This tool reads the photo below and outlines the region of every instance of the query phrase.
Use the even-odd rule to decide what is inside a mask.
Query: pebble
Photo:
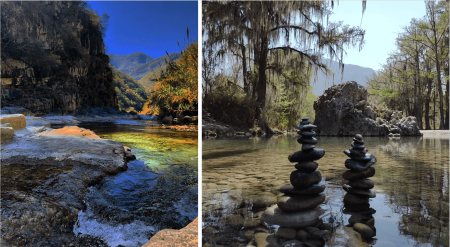
[[[290,162],[298,162],[309,161],[318,160],[322,158],[325,154],[325,150],[317,148],[307,152],[301,151],[295,152],[295,153],[290,155],[288,158]]]
[[[286,228],[280,227],[275,233],[276,236],[281,238],[288,239],[294,239],[296,235],[296,230],[292,228]]]
[[[362,197],[358,196],[348,193],[344,196],[344,202],[345,204],[354,205],[368,203],[369,199],[369,197]]]
[[[302,138],[298,138],[297,141],[300,144],[315,144],[313,145],[317,144],[318,141],[317,140],[315,137],[300,137]]]
[[[364,224],[360,223],[356,223],[353,225],[353,229],[357,232],[360,233],[363,238],[370,238],[374,236],[375,236],[375,232],[368,226]]]
[[[344,185],[343,188],[346,191],[351,194],[364,197],[375,198],[376,196],[375,192],[371,189],[357,189],[353,188],[348,185]]]

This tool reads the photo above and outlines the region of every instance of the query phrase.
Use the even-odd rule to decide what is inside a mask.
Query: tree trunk
[[[428,78],[426,78],[428,87],[425,103],[425,129],[427,130],[431,130],[430,121],[430,116],[429,112],[431,99],[432,83],[432,79]],[[427,74],[431,73],[430,72],[430,68],[428,64],[426,67],[427,71]]]
[[[241,44],[242,59],[243,63],[243,77],[244,87],[244,91],[246,95],[249,95],[249,86],[247,80],[247,72],[246,55],[246,49],[244,44]]]
[[[259,62],[259,70],[258,72],[259,78],[257,90],[257,99],[256,110],[258,122],[260,127],[267,135],[271,135],[275,133],[269,126],[266,119],[266,91],[267,85],[266,70],[267,66],[268,44],[268,40],[265,36],[261,41],[260,57]]]
[[[449,103],[449,69],[447,65],[444,72],[446,77],[446,94],[445,101],[446,105],[445,118],[445,122],[444,127],[445,129],[449,129],[449,110],[450,112]]]

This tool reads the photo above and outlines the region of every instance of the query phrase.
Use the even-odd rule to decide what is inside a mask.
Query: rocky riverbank
[[[2,246],[114,246],[115,238],[107,239],[98,235],[99,231],[92,228],[90,215],[95,218],[95,223],[104,226],[111,224],[124,227],[133,222],[143,222],[150,231],[142,236],[144,243],[160,229],[171,228],[179,229],[195,219],[197,210],[197,176],[196,169],[183,165],[175,165],[163,175],[154,172],[141,161],[130,161],[136,158],[129,148],[116,141],[102,139],[92,131],[74,126],[67,126],[57,129],[51,129],[50,125],[76,125],[80,123],[80,118],[69,116],[60,116],[34,117],[15,114],[13,115],[1,115],[2,133],[4,128],[13,129],[12,137],[1,146],[1,162],[2,234],[1,238]],[[130,204],[135,209],[128,211],[122,207],[129,204],[129,198],[125,197],[131,193],[137,193],[132,195],[138,202]],[[104,191],[123,191],[121,195],[110,196]],[[147,183],[136,179],[145,179],[148,174],[152,179]],[[135,183],[125,183],[121,181],[135,181]],[[92,235],[84,230],[93,231]]]
[[[116,174],[127,169],[126,153],[122,144],[118,142],[102,139],[86,130],[73,126],[67,132],[53,130],[21,136],[15,136],[13,140],[1,146],[1,161],[2,233],[2,246],[68,246],[77,242],[73,229],[79,211],[85,209],[84,197],[90,186],[97,184],[106,176]]]

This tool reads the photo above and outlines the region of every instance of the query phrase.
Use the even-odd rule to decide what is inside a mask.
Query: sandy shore
[[[423,138],[436,138],[449,139],[450,135],[450,131],[448,130],[423,130],[419,131],[423,134]]]

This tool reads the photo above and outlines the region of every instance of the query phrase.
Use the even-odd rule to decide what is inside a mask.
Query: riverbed
[[[448,246],[449,193],[448,189],[449,179],[449,142],[448,135],[435,136],[390,138],[364,137],[365,145],[371,154],[375,155],[378,161],[374,166],[376,170],[375,176],[371,178],[375,183],[376,198],[370,199],[370,207],[377,211],[373,215],[375,221],[376,237],[364,241],[373,246]],[[278,227],[258,222],[265,208],[256,208],[250,203],[258,198],[258,204],[269,204],[282,194],[277,190],[282,186],[289,184],[289,175],[294,169],[294,163],[289,163],[287,156],[301,149],[296,135],[284,135],[270,138],[244,138],[203,140],[203,168],[202,189],[203,245],[247,246],[258,232],[273,233]],[[345,192],[341,187],[347,181],[342,178],[342,174],[346,169],[344,164],[347,157],[342,151],[350,148],[352,138],[320,137],[316,147],[325,149],[326,153],[322,159],[318,160],[319,170],[323,177],[321,184],[326,185],[325,193],[326,199],[320,207],[325,210],[321,217],[323,221],[332,225],[333,229],[349,224],[350,215],[344,212],[343,199]],[[324,246],[338,246],[334,241],[327,241]]]
[[[77,126],[94,131],[101,138],[117,141],[130,148],[137,159],[128,163],[128,169],[116,175],[110,176],[102,180],[100,184],[90,187],[85,199],[86,210],[80,211],[77,222],[74,227],[74,233],[80,238],[96,239],[96,245],[113,247],[120,246],[135,247],[144,245],[151,237],[159,231],[166,228],[177,229],[183,228],[197,217],[198,208],[197,197],[198,193],[197,185],[198,141],[197,132],[179,132],[169,129],[165,126],[152,121],[137,121],[91,122],[81,122]],[[59,128],[65,125],[52,125],[51,128]]]

